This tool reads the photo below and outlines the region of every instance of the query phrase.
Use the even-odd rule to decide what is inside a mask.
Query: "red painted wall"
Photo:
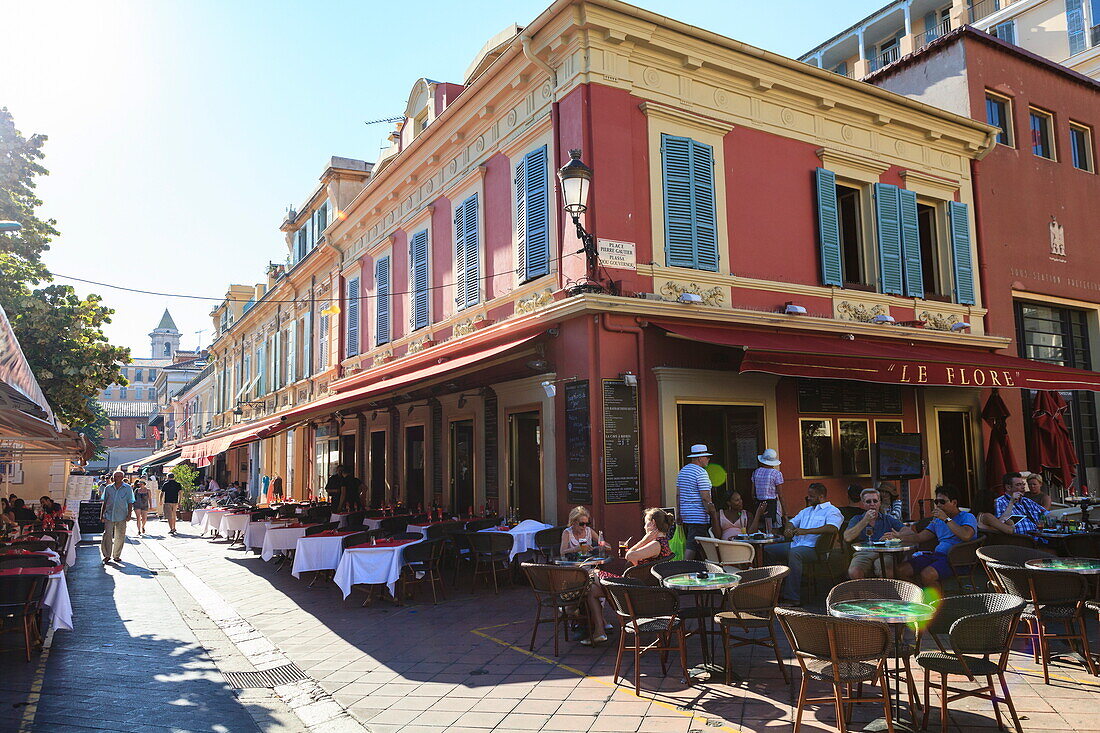
[[[484,226],[483,237],[484,257],[481,275],[484,279],[482,291],[486,300],[505,295],[513,289],[516,281],[513,223],[512,165],[508,158],[500,154],[492,155],[485,163],[484,194],[481,204]]]
[[[449,199],[441,197],[432,202],[434,209],[432,215],[430,236],[432,281],[432,285],[453,284],[455,275],[454,267],[453,210]],[[436,322],[450,317],[454,310],[454,288],[438,288],[432,291],[430,308],[432,321]]]
[[[405,293],[407,294],[391,296],[391,341],[395,341],[405,335],[409,330],[409,307],[410,297],[407,293],[410,289],[408,232],[401,230],[396,230],[393,235],[391,241],[391,293]],[[367,345],[373,346],[373,341]],[[372,319],[372,324],[377,322]]]

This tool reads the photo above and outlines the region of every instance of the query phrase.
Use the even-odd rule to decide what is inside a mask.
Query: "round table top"
[[[829,613],[835,617],[879,621],[887,623],[912,623],[930,619],[935,613],[935,609],[928,604],[889,599],[864,599],[839,602],[830,606]]]
[[[579,553],[568,553],[564,556],[551,559],[553,564],[565,567],[593,567],[601,565],[612,559],[612,555],[605,553],[591,553],[583,555]]]
[[[744,534],[742,535],[736,535],[731,538],[732,541],[743,542],[754,544],[767,544],[788,541],[784,538],[779,536],[762,534]]]
[[[670,576],[663,579],[663,584],[667,587],[677,590],[690,590],[705,591],[722,590],[732,588],[739,584],[741,575],[728,573],[715,573],[711,572],[704,578],[700,578],[698,573],[688,573]]]
[[[898,553],[910,551],[916,549],[916,545],[902,543],[890,544],[875,542],[868,543],[864,542],[861,543],[854,543],[852,546],[855,551],[869,551],[887,553]]]
[[[1052,557],[1029,560],[1025,562],[1025,567],[1036,570],[1073,572],[1090,575],[1100,574],[1100,559],[1075,557],[1069,558]]]

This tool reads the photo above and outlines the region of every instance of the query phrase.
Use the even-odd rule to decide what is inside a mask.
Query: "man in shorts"
[[[706,536],[711,526],[719,526],[716,509],[712,499],[712,483],[705,469],[712,455],[705,444],[694,444],[687,457],[689,462],[680,470],[677,479],[678,507],[679,521],[682,523],[685,535],[685,546],[684,559],[691,560],[701,553],[695,538],[699,536]]]
[[[936,488],[933,513],[933,519],[926,528],[918,533],[907,527],[895,532],[888,532],[883,535],[884,540],[896,538],[909,543],[916,544],[937,539],[935,551],[915,553],[910,560],[898,567],[897,574],[900,579],[910,580],[917,577],[924,587],[939,585],[940,581],[953,576],[953,571],[947,558],[948,553],[955,545],[975,539],[978,530],[977,519],[969,512],[961,511],[958,505],[958,492],[953,486],[945,485]]]
[[[169,525],[169,535],[176,535],[176,531],[177,511],[179,499],[179,495],[182,488],[180,484],[174,479],[174,475],[170,473],[167,478],[167,481],[160,487],[163,493],[163,507],[164,517],[167,521]]]
[[[867,529],[871,529],[870,541],[880,541],[885,533],[901,530],[903,526],[900,521],[882,511],[880,494],[876,489],[869,488],[861,490],[860,499],[864,511],[861,515],[852,517],[848,522],[843,537],[849,545],[867,541]],[[862,579],[871,574],[881,553],[873,551],[856,551],[850,562],[848,573],[850,579]],[[889,557],[882,562],[891,562]]]

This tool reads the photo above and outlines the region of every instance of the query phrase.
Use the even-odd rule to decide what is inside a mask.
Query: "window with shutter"
[[[844,275],[842,268],[840,230],[838,213],[836,177],[833,172],[823,168],[817,168],[815,173],[818,225],[818,237],[823,285],[843,287]]]
[[[298,379],[297,361],[298,329],[299,327],[297,322],[293,322],[288,332],[287,355],[287,374],[286,378],[287,384],[292,384]]]
[[[326,314],[320,316],[318,331],[318,355],[317,372],[323,371],[328,368],[329,358],[329,348],[330,316]]]
[[[268,369],[266,353],[267,353],[267,347],[266,342],[261,344],[258,348],[257,364],[259,377],[257,391],[257,396],[261,396],[267,394],[268,390]]]
[[[380,346],[389,343],[391,339],[390,325],[391,307],[391,258],[387,256],[376,261],[375,270],[376,300],[376,345]]]
[[[1082,0],[1066,0],[1067,31],[1069,38],[1069,51],[1071,56],[1083,52],[1086,47],[1086,41],[1084,11]]]
[[[314,373],[313,352],[313,316],[312,311],[307,311],[302,320],[300,340],[302,347],[301,367],[300,372],[302,377],[308,377]]]
[[[348,357],[357,356],[360,350],[360,277],[355,277],[348,280],[346,298],[347,303],[346,314],[346,347],[345,352]]]
[[[517,255],[517,272],[523,282],[548,274],[549,270],[548,149],[544,146],[525,155],[516,166],[515,182],[517,235],[518,248]]]
[[[966,204],[950,201],[948,205],[948,213],[955,284],[955,299],[958,304],[975,305],[976,299],[972,262],[969,218],[969,208]]]
[[[899,196],[897,187],[889,184],[876,183],[874,188],[880,283],[881,293],[903,295],[903,277]]]
[[[456,263],[455,296],[456,306],[460,310],[476,305],[480,299],[479,237],[478,224],[478,195],[475,193],[462,202],[455,210],[455,257]]]
[[[410,324],[413,330],[419,329],[429,325],[430,280],[428,255],[429,247],[427,230],[422,230],[413,236],[410,243],[410,264],[411,305]]]
[[[719,259],[717,233],[713,150],[711,146],[687,138],[663,134],[662,139],[662,168],[665,212],[666,265],[717,271]]]
[[[920,231],[918,221],[918,206],[915,192],[903,189],[898,190],[901,240],[904,274],[905,296],[921,298],[925,297]]]

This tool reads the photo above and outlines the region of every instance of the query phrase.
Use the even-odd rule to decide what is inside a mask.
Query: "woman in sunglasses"
[[[598,535],[591,525],[591,516],[588,510],[582,506],[576,506],[569,514],[567,528],[563,531],[560,551],[562,555],[581,551],[582,545],[589,549],[596,547],[598,543],[597,539]]]

